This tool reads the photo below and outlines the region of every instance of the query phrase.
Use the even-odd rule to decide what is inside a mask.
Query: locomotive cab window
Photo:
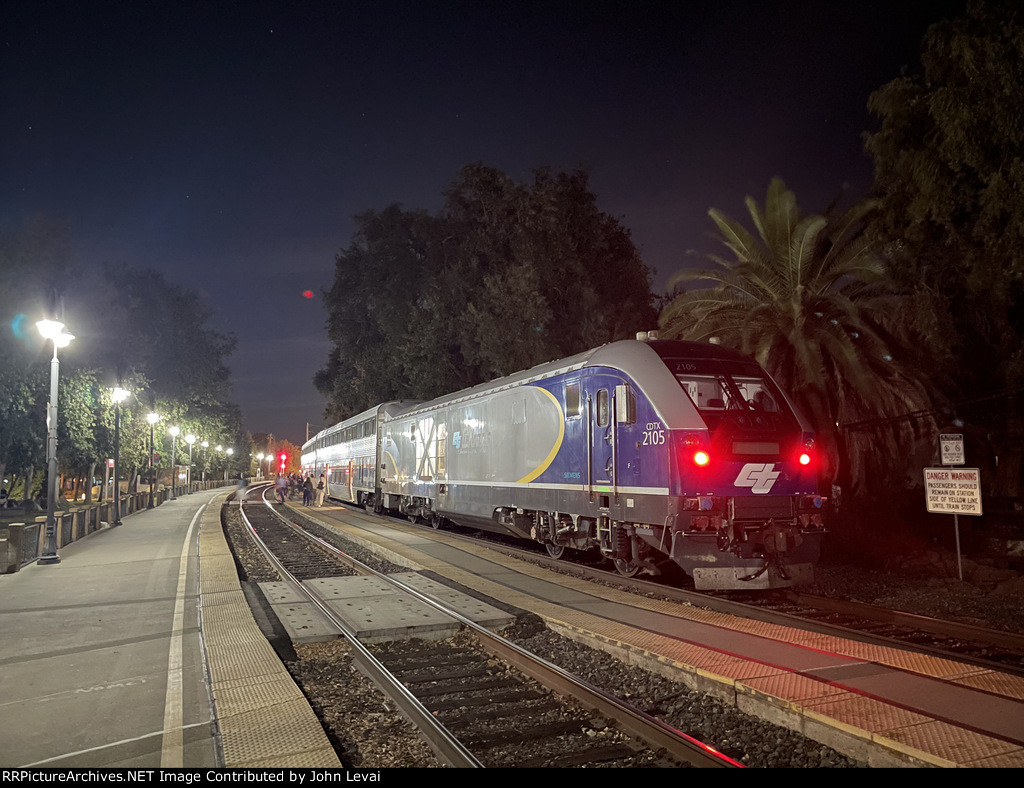
[[[772,413],[781,412],[780,400],[764,376],[751,374],[676,374],[676,377],[681,386],[698,410],[704,412],[729,411],[758,411]]]
[[[616,421],[620,424],[634,424],[636,421],[636,398],[630,386],[625,384],[620,384],[615,387],[615,397]]]
[[[609,420],[609,398],[607,389],[600,389],[596,394],[597,426],[604,427],[608,426]]]
[[[581,412],[580,383],[578,381],[565,384],[565,398],[566,418],[578,417]]]

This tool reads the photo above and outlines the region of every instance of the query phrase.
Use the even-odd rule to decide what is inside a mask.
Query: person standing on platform
[[[276,493],[278,496],[281,504],[285,504],[285,498],[288,487],[288,481],[284,476],[278,475],[275,484]]]
[[[317,491],[316,506],[322,508],[326,492],[327,485],[325,475],[322,473],[319,478],[319,480],[316,489]]]
[[[303,505],[307,507],[311,505],[313,498],[313,482],[311,476],[307,476],[303,484]]]

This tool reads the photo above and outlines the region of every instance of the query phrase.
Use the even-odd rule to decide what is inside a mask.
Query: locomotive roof
[[[678,391],[678,383],[663,362],[665,358],[717,359],[753,363],[748,357],[716,345],[692,342],[664,340],[643,341],[635,340],[623,340],[609,343],[573,356],[549,362],[416,405],[403,412],[399,416],[413,415],[441,405],[455,403],[523,384],[575,371],[584,367],[605,366],[623,371],[651,393],[657,389]],[[676,397],[656,397],[659,401],[673,408],[673,412],[661,413],[667,424],[677,426],[698,426],[704,422],[695,422],[696,410]]]
[[[670,340],[651,340],[646,342],[661,358],[716,359],[749,362],[754,360],[738,352],[715,344]]]

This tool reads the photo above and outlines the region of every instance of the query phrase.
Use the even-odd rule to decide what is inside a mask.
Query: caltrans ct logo
[[[750,487],[754,494],[768,494],[781,473],[774,470],[775,463],[749,463],[744,465],[734,482],[734,486],[743,487]]]

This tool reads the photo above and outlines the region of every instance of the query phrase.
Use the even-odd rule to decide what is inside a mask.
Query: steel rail
[[[792,602],[833,612],[860,617],[941,635],[985,642],[994,645],[1016,650],[1024,651],[1024,635],[970,624],[940,619],[877,606],[862,602],[832,599],[793,591],[784,594]]]
[[[304,597],[310,599],[349,642],[354,651],[354,658],[361,669],[390,697],[394,700],[401,711],[424,735],[425,740],[441,761],[449,766],[457,768],[483,768],[483,764],[415,698],[403,684],[389,672],[357,638],[354,632],[330,610],[323,598],[297,580],[272,553],[257,533],[240,505],[239,511],[254,541],[278,573]],[[277,512],[264,497],[263,502],[272,512],[290,526],[296,528]]]
[[[451,609],[431,596],[388,575],[380,573],[314,535],[306,534],[309,538],[342,557],[360,573],[374,576],[388,583],[397,589],[416,598],[457,621],[476,634],[486,650],[494,656],[512,665],[550,690],[569,697],[615,721],[623,732],[656,750],[664,750],[671,759],[703,768],[746,768],[742,764],[663,722],[632,707],[615,697],[522,648]]]
[[[904,651],[910,651],[978,666],[1015,675],[1023,675],[1021,670],[1005,663],[963,653],[937,646],[909,642],[896,636],[878,634],[848,626],[820,621],[793,613],[773,610],[754,604],[633,578],[625,578],[612,571],[558,561],[542,554],[507,545],[491,545],[492,549],[587,579],[610,581],[639,593],[653,594],[718,612]],[[964,640],[1024,652],[1024,635],[971,624],[939,619],[855,601],[839,600],[782,590],[781,595],[791,603],[880,623],[903,627],[909,630]],[[458,539],[473,539],[460,535],[453,535]]]
[[[1023,671],[1004,663],[919,643],[910,643],[897,637],[883,635],[803,617],[798,614],[768,609],[754,604],[636,578],[626,578],[616,572],[552,558],[543,553],[508,544],[496,543],[451,531],[444,531],[446,538],[481,545],[500,553],[550,568],[555,571],[586,579],[610,582],[638,593],[659,595],[665,598],[723,613],[900,650],[907,650],[1021,676]],[[785,598],[793,604],[803,604],[830,612],[845,613],[881,623],[901,626],[922,632],[963,639],[1024,652],[1024,635],[975,625],[943,620],[863,603],[817,597],[792,591],[784,592]],[[398,527],[409,528],[409,524],[401,519],[384,517]],[[353,513],[373,519],[379,517],[354,508]]]

